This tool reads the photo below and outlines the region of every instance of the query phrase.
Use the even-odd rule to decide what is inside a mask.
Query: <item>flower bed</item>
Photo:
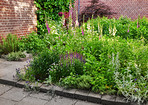
[[[25,45],[29,47],[23,47],[27,49],[33,48],[33,52],[38,52],[31,63],[30,61],[25,71],[25,74],[18,73],[22,79],[28,81],[28,80],[32,82],[36,81],[59,85],[69,88],[74,88],[90,90],[96,92],[103,94],[116,94],[125,96],[128,100],[133,101],[137,101],[138,103],[142,103],[148,99],[148,62],[148,46],[147,42],[148,28],[148,22],[146,18],[140,19],[133,21],[129,19],[121,17],[119,20],[103,18],[92,19],[85,23],[80,27],[69,25],[68,31],[64,26],[63,28],[61,22],[57,23],[51,20],[48,21],[48,27],[50,28],[50,32],[44,35],[44,38],[40,39],[36,36],[29,36],[30,40],[33,40],[28,43],[27,39],[23,39],[27,41]],[[35,48],[33,43],[35,42]]]

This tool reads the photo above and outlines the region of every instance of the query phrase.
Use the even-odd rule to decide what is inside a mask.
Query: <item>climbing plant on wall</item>
[[[60,19],[60,17],[58,15],[59,12],[64,11],[69,11],[69,4],[71,0],[35,0],[35,2],[34,2],[37,8],[36,15],[37,13],[37,20],[38,26],[37,24],[38,32],[38,33],[42,38],[43,36],[47,31],[45,24],[45,20],[50,18],[54,20],[59,21]],[[72,2],[73,4],[75,0],[72,0]]]

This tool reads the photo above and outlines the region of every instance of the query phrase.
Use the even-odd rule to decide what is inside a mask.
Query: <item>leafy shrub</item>
[[[37,81],[37,79],[41,80],[41,81],[46,79],[46,77],[47,79],[49,74],[48,70],[52,65],[53,63],[57,63],[59,60],[59,55],[57,50],[52,51],[45,49],[47,50],[43,50],[38,56],[34,57],[34,59],[30,64],[29,68],[27,68],[26,74],[26,78],[31,79],[33,76]]]
[[[9,61],[17,61],[21,59],[19,58],[25,58],[26,56],[23,52],[19,51],[20,52],[12,52],[7,55],[6,54],[6,59]]]
[[[22,37],[20,42],[19,45],[22,51],[33,52],[31,53],[36,53],[40,52],[40,50],[45,48],[46,47],[45,43],[41,40],[35,32],[34,32],[26,36],[24,36]]]
[[[1,54],[7,54],[11,52],[14,52],[19,51],[20,47],[19,49],[19,41],[16,35],[8,34],[5,39],[4,37],[2,40],[2,44],[0,44],[0,50],[1,48],[0,53]]]
[[[68,88],[72,88],[87,89],[91,89],[91,85],[92,77],[88,75],[84,75],[78,76],[77,74],[77,76],[72,74],[71,72],[70,76],[67,77],[62,80],[62,85]]]
[[[77,54],[71,53],[71,54],[67,55],[69,54],[66,54],[65,58],[61,58],[58,64],[54,64],[51,69],[50,67],[49,70],[49,75],[51,75],[52,81],[55,82],[59,82],[60,79],[66,77],[70,75],[70,73],[77,75],[82,75],[84,73],[83,68],[84,62],[80,60],[83,59],[79,57],[81,56],[82,57],[80,54],[76,53]],[[75,56],[76,55],[78,56]]]

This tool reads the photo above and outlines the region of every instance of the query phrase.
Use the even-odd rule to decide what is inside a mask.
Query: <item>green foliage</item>
[[[119,90],[119,92],[121,92],[128,100],[133,101],[137,101],[139,105],[140,104],[142,103],[146,100],[148,100],[148,93],[147,88],[148,90],[147,84],[148,86],[148,79],[147,81],[148,76],[148,72],[146,68],[145,70],[145,74],[141,74],[143,73],[141,68],[138,67],[140,66],[134,63],[136,62],[129,62],[127,68],[123,68],[124,72],[121,72],[120,66],[119,53],[118,53],[115,58],[115,55],[113,55],[112,60],[112,65],[114,66],[112,66],[115,71],[114,72],[114,78],[117,86]],[[148,53],[147,56],[148,58]]]
[[[70,27],[68,31],[64,31],[64,28],[58,28],[60,29],[55,28],[57,24],[48,24],[52,26],[53,30],[50,34],[46,34],[43,40],[47,47],[42,53],[37,56],[31,64],[28,70],[26,68],[26,79],[31,78],[28,80],[34,79],[32,80],[39,79],[44,80],[46,79],[48,83],[56,83],[60,82],[63,85],[67,87],[71,87],[83,89],[90,89],[95,92],[111,94],[115,94],[119,92],[126,97],[132,97],[132,95],[139,98],[129,98],[132,100],[141,102],[147,99],[147,90],[141,86],[147,86],[148,59],[147,61],[148,55],[148,47],[147,43],[146,34],[143,34],[141,38],[139,32],[144,28],[142,27],[147,27],[147,23],[143,23],[142,21],[147,22],[145,18],[134,21],[122,17],[118,20],[113,19],[101,18],[91,20],[79,27],[74,28]],[[136,78],[140,81],[136,81],[137,87],[142,91],[137,93],[131,92],[132,90],[128,90],[128,86],[134,86],[134,82],[132,81]],[[121,87],[121,83],[122,85],[126,83],[126,88]],[[138,21],[140,25],[137,29],[137,21]],[[143,29],[142,32],[143,33],[148,30]],[[127,32],[128,28],[132,31]],[[83,28],[84,34],[81,33]],[[139,29],[140,31],[134,31]],[[129,69],[129,72],[126,71]],[[121,36],[118,34],[122,34]],[[125,35],[129,34],[129,36]],[[122,33],[118,32],[121,31]],[[130,35],[135,34],[136,35]],[[144,94],[144,96],[141,95]]]
[[[26,75],[26,79],[27,77],[30,81],[33,76],[36,80],[38,79],[41,80],[41,81],[46,79],[47,78],[49,74],[48,70],[52,65],[53,63],[57,63],[59,61],[59,57],[58,50],[51,51],[48,49],[46,49],[42,51],[38,56],[34,57],[34,59],[30,64],[29,68],[27,68]]]
[[[37,24],[38,31],[38,35],[39,33],[40,37],[45,37],[43,36],[46,32],[47,34],[47,29],[45,25],[45,21],[50,18],[54,20],[58,21],[60,20],[60,16],[59,18],[58,13],[64,11],[64,12],[69,11],[69,6],[70,0],[35,0],[35,2],[33,2],[37,5],[35,6],[39,9],[36,11],[37,16],[37,20],[38,26]],[[71,1],[74,3],[74,0]]]
[[[19,58],[25,58],[26,56],[23,52],[19,51],[20,52],[12,52],[7,55],[6,54],[6,59],[9,61],[17,61],[21,59]]]
[[[1,54],[7,54],[11,52],[14,52],[19,51],[19,41],[16,35],[8,34],[5,39],[4,37],[2,40],[2,44],[0,44],[0,50],[1,48],[0,53]]]
[[[76,76],[71,73],[70,76],[67,77],[63,79],[61,84],[63,85],[61,86],[65,86],[67,88],[73,88],[86,89],[90,89],[91,87],[91,81],[94,79],[92,77],[88,75]]]
[[[145,17],[144,16],[141,20],[140,18],[136,20],[132,21],[132,20],[126,17],[121,16],[118,20],[114,19],[107,19],[107,17],[100,18],[100,17],[97,18],[90,21],[92,23],[93,21],[94,26],[94,30],[97,31],[98,31],[98,22],[103,25],[103,34],[108,35],[110,36],[109,29],[109,28],[113,29],[114,27],[115,24],[117,30],[116,35],[117,36],[121,36],[121,37],[126,39],[129,38],[134,39],[138,39],[136,38],[140,39],[144,38],[145,42],[146,41],[148,40],[148,19]],[[137,27],[137,21],[139,25],[138,29]],[[129,33],[128,31],[129,29]],[[87,30],[87,27],[86,28]]]
[[[60,79],[66,77],[70,75],[70,73],[77,75],[82,75],[83,73],[83,65],[84,63],[78,59],[74,58],[73,59],[67,58],[68,59],[60,60],[58,64],[54,64],[51,69],[50,67],[49,70],[49,75],[51,75],[52,80],[53,84],[55,82],[59,82]]]
[[[45,43],[41,40],[35,32],[32,33],[26,36],[23,36],[20,41],[19,45],[21,50],[24,51],[35,53],[41,52],[40,51],[40,50],[45,48],[46,47]]]

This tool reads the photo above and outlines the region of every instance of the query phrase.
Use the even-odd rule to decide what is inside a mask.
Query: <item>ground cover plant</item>
[[[130,19],[122,17],[118,19],[108,19],[104,17],[99,19],[99,17],[96,19],[92,19],[87,22],[82,24],[79,28],[77,24],[72,24],[72,20],[70,18],[69,21],[68,30],[64,27],[62,25],[63,20],[57,22],[50,20],[46,23],[47,31],[48,31],[40,41],[31,40],[35,38],[30,38],[31,41],[24,46],[31,46],[36,52],[35,48],[40,49],[40,44],[35,47],[36,43],[40,42],[43,43],[42,51],[38,53],[36,57],[29,63],[25,70],[25,75],[17,71],[17,74],[24,80],[33,82],[36,81],[59,85],[69,88],[74,88],[85,89],[100,93],[101,94],[111,94],[122,95],[126,97],[130,101],[137,101],[139,104],[148,101],[148,59],[148,42],[147,44],[148,21],[145,17],[141,19],[139,17],[137,20],[131,21]],[[23,40],[28,40],[27,38]]]

